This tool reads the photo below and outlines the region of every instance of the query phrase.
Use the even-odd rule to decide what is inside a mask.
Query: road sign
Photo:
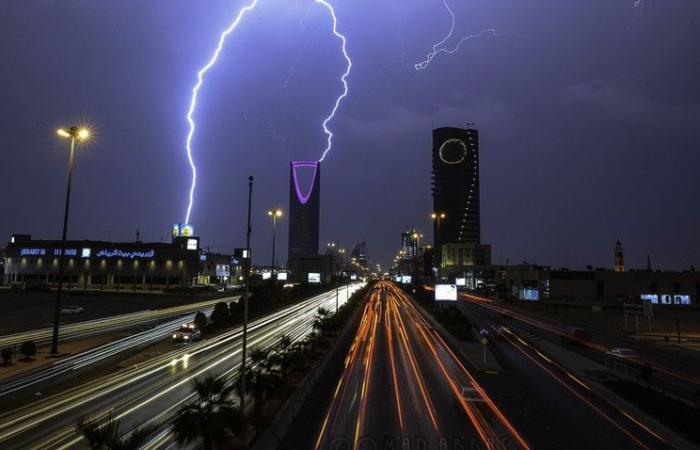
[[[486,345],[488,342],[488,338],[487,340],[484,336],[483,338],[481,338],[480,342],[484,345]]]
[[[480,331],[480,335],[488,335],[489,333],[487,329],[481,329]]]

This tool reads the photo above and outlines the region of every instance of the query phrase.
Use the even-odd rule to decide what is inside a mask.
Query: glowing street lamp
[[[272,219],[272,261],[271,266],[273,269],[273,271],[276,266],[275,259],[275,253],[276,231],[276,223],[278,218],[282,217],[283,212],[280,208],[272,210],[268,210],[267,213]]]
[[[58,354],[58,344],[59,322],[61,298],[63,287],[63,281],[65,258],[65,251],[67,235],[70,202],[72,173],[73,172],[76,142],[83,142],[89,139],[91,134],[89,129],[82,127],[78,127],[74,126],[67,129],[61,128],[57,130],[57,135],[63,138],[70,139],[70,150],[68,163],[67,190],[64,214],[63,228],[61,246],[61,251],[59,257],[59,268],[57,292],[55,303],[52,343],[50,353],[53,354]]]

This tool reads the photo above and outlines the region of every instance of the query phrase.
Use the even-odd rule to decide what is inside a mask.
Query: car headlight
[[[184,339],[187,340],[189,339],[189,336],[184,336]]]

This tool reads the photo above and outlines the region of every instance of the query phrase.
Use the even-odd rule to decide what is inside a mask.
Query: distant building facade
[[[523,264],[519,265],[495,267],[497,291],[502,298],[513,300],[523,300],[578,304],[594,303],[599,304],[613,304],[634,301],[648,301],[654,304],[665,305],[673,304],[684,305],[697,305],[700,294],[700,274],[696,272],[630,270],[623,272],[607,269],[586,270],[586,271],[558,269]]]
[[[319,239],[320,197],[320,180],[321,172],[320,161],[291,161],[290,166],[289,223],[288,256],[288,265],[293,279],[303,282],[303,276],[300,264],[302,257],[306,258],[318,255]],[[303,184],[303,177],[302,170],[311,171],[310,180],[307,188]]]
[[[615,272],[624,272],[624,253],[623,248],[621,243],[618,238],[616,243],[614,251],[615,267]]]

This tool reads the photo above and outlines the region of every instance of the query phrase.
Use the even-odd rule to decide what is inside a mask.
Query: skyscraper
[[[314,256],[318,255],[319,237],[320,193],[320,163],[316,161],[291,161],[290,166],[290,185],[288,253],[289,267],[293,275],[299,271],[299,261],[302,256]],[[304,180],[308,181],[305,186]]]
[[[432,171],[433,212],[438,216],[434,222],[434,238],[436,261],[441,261],[441,246],[450,243],[465,243],[478,245],[481,243],[480,224],[478,140],[478,131],[473,128],[464,129],[448,127],[433,129]]]

